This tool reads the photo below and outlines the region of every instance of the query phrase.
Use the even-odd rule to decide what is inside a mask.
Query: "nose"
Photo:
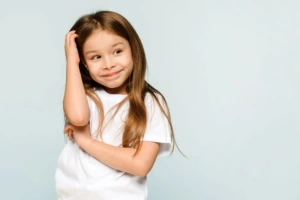
[[[114,67],[115,65],[114,59],[110,56],[106,56],[104,60],[103,67],[103,69],[110,69]]]

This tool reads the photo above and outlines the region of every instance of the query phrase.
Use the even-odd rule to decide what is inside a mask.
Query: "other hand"
[[[93,140],[91,136],[90,128],[90,124],[88,124],[84,126],[80,126],[80,127],[72,125],[73,124],[67,124],[64,129],[64,133],[67,134],[68,134],[69,139],[71,140],[75,139],[75,141],[79,147],[81,147],[87,143],[92,142],[90,141],[94,141]]]

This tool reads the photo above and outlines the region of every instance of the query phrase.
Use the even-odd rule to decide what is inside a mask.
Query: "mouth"
[[[119,74],[122,70],[121,70],[119,71],[118,71],[110,73],[104,74],[103,77],[108,77],[106,78],[110,77],[113,77]]]

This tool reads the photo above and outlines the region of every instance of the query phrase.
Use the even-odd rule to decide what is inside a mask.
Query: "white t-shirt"
[[[102,163],[94,158],[78,147],[74,140],[67,142],[58,159],[57,168],[55,177],[58,200],[145,200],[147,197],[147,186],[146,177],[140,177],[114,169]],[[110,94],[102,90],[95,91],[102,101],[105,117],[104,125],[106,126],[102,134],[102,139],[105,143],[116,146],[120,146],[122,142],[123,127],[128,111],[129,103],[127,102],[123,105],[111,121],[107,123],[115,110],[108,112],[111,108],[123,100],[127,96],[120,94]],[[166,117],[162,113],[156,102],[150,94],[146,94],[145,101],[147,112],[147,126],[143,141],[151,141],[160,143],[159,157],[169,155],[172,148],[170,130]],[[93,138],[102,141],[95,133],[98,126],[98,116],[95,103],[88,97],[88,100],[91,113],[90,122],[90,128]]]

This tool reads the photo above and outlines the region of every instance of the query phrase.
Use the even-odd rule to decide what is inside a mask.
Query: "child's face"
[[[100,30],[96,30],[88,37],[83,46],[83,54],[85,61],[86,66],[93,80],[104,86],[104,88],[108,93],[121,94],[126,94],[126,81],[131,74],[133,69],[133,64],[131,50],[130,46],[127,40],[117,35],[111,33],[107,31]]]

